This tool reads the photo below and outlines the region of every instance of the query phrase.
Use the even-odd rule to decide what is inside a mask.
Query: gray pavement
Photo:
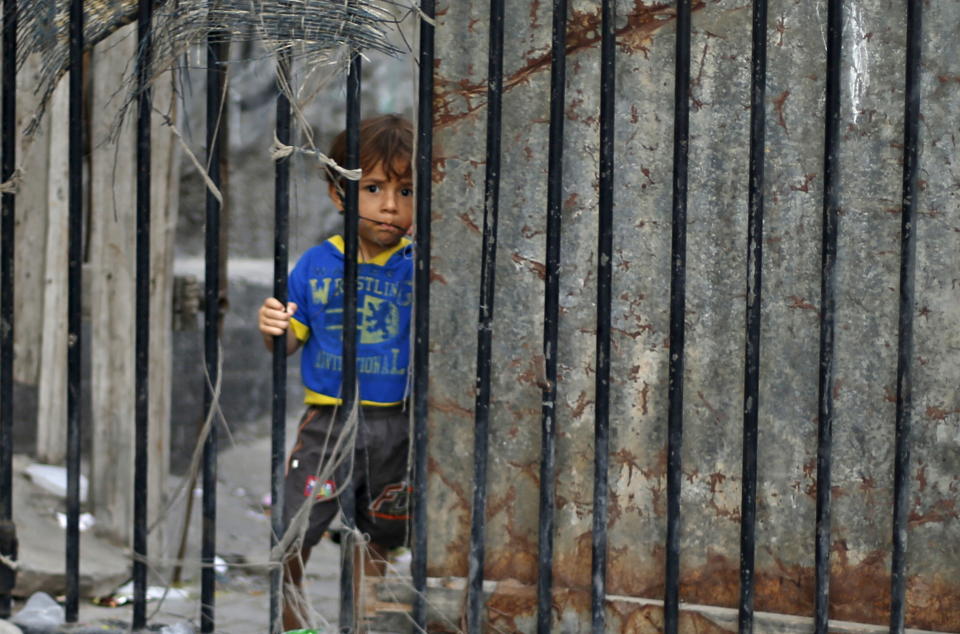
[[[270,438],[261,438],[235,445],[221,434],[217,500],[217,553],[231,564],[217,576],[215,613],[216,631],[233,634],[268,632],[269,610],[268,564],[270,519],[262,507],[270,488]],[[39,590],[58,597],[64,593],[65,533],[56,520],[56,511],[63,512],[63,501],[41,489],[21,475],[30,461],[26,456],[15,457],[14,514],[20,544],[17,594],[25,597]],[[78,624],[100,632],[127,631],[131,620],[132,606],[106,607],[92,603],[91,597],[109,595],[129,579],[129,561],[126,548],[97,535],[93,530],[81,533],[81,599]],[[177,624],[190,625],[199,630],[200,608],[199,570],[201,526],[199,493],[196,489],[179,594],[148,603],[150,630]],[[325,540],[316,546],[306,569],[306,590],[318,629],[335,631],[323,625],[337,622],[339,581],[339,547]],[[185,503],[183,495],[167,514],[166,537],[171,555],[153,562],[164,574],[151,575],[150,585],[162,587],[169,578],[171,563],[183,524]],[[23,598],[15,601],[14,613],[23,607]],[[288,445],[292,440],[295,421],[291,421]]]

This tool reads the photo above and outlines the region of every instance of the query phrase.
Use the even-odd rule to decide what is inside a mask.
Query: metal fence
[[[536,272],[543,281],[543,340],[535,379],[541,390],[539,479],[518,468],[537,483],[540,499],[536,549],[536,625],[538,632],[556,631],[561,612],[552,578],[557,566],[553,540],[557,533],[556,456],[558,400],[566,387],[558,377],[559,280],[561,273],[560,225],[563,187],[564,122],[573,119],[565,101],[565,61],[573,49],[566,43],[568,3],[553,1],[548,152],[545,216],[522,212],[523,222],[540,221],[529,233],[545,229],[545,248]],[[580,18],[579,28],[600,36],[598,154],[570,159],[577,171],[598,158],[597,207],[588,210],[597,227],[595,282],[596,286],[596,350],[591,369],[595,372],[592,523],[591,590],[593,631],[604,631],[610,613],[606,561],[609,551],[607,536],[612,281],[616,253],[612,247],[614,231],[630,231],[628,222],[614,217],[613,200],[617,178],[614,152],[615,96],[617,37],[633,15],[616,20],[613,1],[601,3],[599,23]],[[750,80],[749,168],[744,180],[748,180],[743,377],[738,619],[740,632],[753,631],[756,575],[761,324],[765,191],[767,109],[767,51],[769,23],[766,1],[752,2],[752,52],[749,58]],[[691,70],[691,12],[695,3],[681,1],[661,19],[675,21],[672,205],[670,271],[667,391],[666,528],[663,580],[663,628],[675,633],[680,625],[681,481],[690,474],[682,466],[686,316],[688,150],[690,146]],[[484,605],[483,583],[489,538],[488,442],[491,432],[491,382],[497,242],[500,225],[501,127],[510,115],[502,115],[504,2],[490,2],[486,111],[486,154],[484,162],[482,237],[477,332],[472,487],[465,629],[479,633],[491,617]],[[815,71],[826,77],[822,167],[823,174],[819,374],[818,381],[814,617],[818,633],[828,629],[831,532],[831,462],[834,389],[835,271],[838,231],[842,53],[845,2],[829,1],[822,65]],[[918,136],[921,54],[921,4],[905,2],[906,26],[902,187],[900,198],[901,235],[896,395],[896,433],[889,625],[892,631],[903,631],[906,611],[906,540],[910,502],[910,468],[914,292],[918,179]],[[528,58],[511,77],[515,87],[541,59],[530,54],[543,39],[517,36]],[[459,393],[447,389],[448,407],[464,407]],[[500,359],[519,363],[533,352],[526,349]],[[529,143],[532,134],[512,127],[513,139]],[[438,483],[461,475],[455,468],[441,472]],[[463,21],[485,13],[463,10],[455,18]],[[539,123],[540,109],[516,115]],[[522,606],[510,615],[526,617],[528,603],[515,599]],[[531,255],[514,250],[514,262],[524,260]],[[529,404],[501,410],[505,417]],[[507,531],[523,529],[506,518]],[[512,296],[538,304],[528,293]],[[443,571],[458,568],[450,556]],[[527,416],[518,413],[514,430]],[[446,123],[457,117],[444,110]],[[579,555],[565,555],[584,565]]]
[[[81,296],[83,174],[82,169],[83,102],[84,0],[70,1],[69,250],[68,446],[66,552],[66,620],[72,624],[78,620],[80,544],[79,540],[81,432],[80,395],[82,341],[81,330]],[[151,95],[148,73],[153,45],[151,23],[154,2],[144,0],[138,3],[137,127],[136,338],[136,423],[133,565],[134,595],[132,628],[137,631],[146,627],[147,537],[147,432],[149,312],[150,135]],[[18,0],[3,2],[3,59],[2,238],[2,335],[0,439],[2,448],[0,484],[2,555],[0,594],[0,616],[10,616],[17,546],[12,500],[13,412],[13,249],[14,245],[17,39]],[[203,415],[209,422],[219,391],[220,352],[218,336],[220,281],[220,199],[211,187],[206,190],[204,355],[205,375]],[[216,425],[209,425],[204,439],[202,473],[201,632],[213,632],[215,627],[216,471],[218,444]],[[221,187],[220,158],[223,142],[221,125],[226,71],[226,33],[211,31],[207,37],[206,172],[214,189]],[[275,346],[271,467],[272,479],[272,547],[283,534],[283,484],[286,364],[284,346]],[[421,99],[418,145],[418,218],[426,234],[418,251],[419,301],[423,307],[429,302],[425,272],[429,254],[430,138],[430,98]],[[288,264],[289,156],[276,159],[275,297],[285,299]],[[357,228],[357,182],[346,181],[346,250],[344,332],[356,331]],[[360,50],[354,50],[347,82],[348,169],[359,168]],[[344,338],[344,406],[339,411],[347,417],[356,399],[356,340]],[[341,622],[349,631],[354,622],[353,557],[343,556]],[[277,97],[277,138],[282,144],[290,143],[290,103],[281,87]],[[278,629],[283,574],[278,566],[271,571],[270,630]],[[421,60],[428,60],[432,52],[432,2],[422,5]],[[425,441],[423,418],[426,414],[425,363],[417,378],[417,437]],[[421,492],[416,502],[420,519],[414,524],[417,544],[425,544],[425,503]],[[278,63],[278,87],[290,85],[290,56],[281,53]],[[417,358],[426,358],[426,312],[418,318]],[[431,63],[421,64],[421,90],[431,94]],[[425,583],[425,568],[420,548],[414,568],[415,579]],[[344,502],[345,525],[353,524],[354,508]],[[352,552],[352,538],[348,534],[344,552]],[[417,608],[421,621],[424,614],[422,601]],[[351,500],[348,490],[341,500]]]
[[[478,324],[472,497],[466,630],[480,633],[484,624],[483,585],[492,340],[501,160],[504,0],[491,0],[482,257]],[[743,420],[739,627],[741,632],[753,631],[766,92],[767,1],[754,0]],[[567,0],[553,0],[536,630],[550,632],[556,466],[556,405]],[[602,0],[593,519],[592,631],[605,631],[613,202],[616,179],[613,133],[616,49],[614,0]],[[677,632],[679,599],[691,1],[677,1],[671,260],[665,631]],[[828,624],[839,120],[843,0],[828,0],[818,428],[815,631],[826,632]],[[434,0],[422,0],[416,133],[417,256],[413,412],[414,411],[413,617],[417,629],[426,629],[428,499],[426,499],[429,351]],[[898,353],[897,353],[895,499],[890,630],[904,631],[921,40],[920,0],[908,0]],[[83,0],[72,0],[70,38],[70,274],[68,427],[67,621],[78,620],[80,421]],[[145,627],[150,91],[141,67],[137,132],[136,478],[133,629]],[[0,328],[0,519],[3,523],[3,556],[16,559],[15,538],[11,540],[14,193],[5,188],[2,197],[2,328]],[[220,353],[217,341],[220,201],[209,190],[206,197],[205,418],[215,399]],[[216,426],[204,440],[201,631],[215,630],[214,566],[216,521]],[[5,0],[3,22],[2,182],[14,177],[17,0]],[[273,444],[271,457],[273,546],[282,532],[286,346],[274,345]],[[216,122],[223,106],[222,36],[210,32],[207,43],[207,143],[209,176],[219,186],[219,154],[223,148]],[[287,262],[289,158],[276,160],[275,296],[285,302]],[[355,332],[356,320],[357,183],[348,181],[344,230],[346,247],[344,332]],[[360,55],[355,51],[347,78],[348,169],[358,167]],[[343,632],[354,628],[352,556],[343,556],[340,623]],[[344,338],[344,408],[346,416],[356,398],[354,338]],[[277,140],[289,144],[290,105],[281,91],[277,100]],[[150,50],[152,2],[140,0],[140,50]],[[277,627],[282,592],[279,567],[272,570],[270,626]],[[282,82],[289,81],[289,58],[277,65]],[[0,595],[0,614],[9,614],[10,594]],[[353,510],[344,504],[345,523],[351,526]]]

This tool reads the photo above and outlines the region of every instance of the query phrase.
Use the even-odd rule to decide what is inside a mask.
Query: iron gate
[[[604,0],[593,24],[599,32],[592,41],[570,43],[567,0],[554,0],[551,51],[539,66],[550,66],[548,172],[546,176],[545,263],[534,263],[543,281],[543,340],[532,379],[541,392],[536,581],[537,631],[548,632],[555,626],[557,400],[563,397],[564,373],[560,369],[562,219],[564,217],[564,124],[568,108],[566,62],[581,47],[600,42],[594,375],[594,468],[592,507],[590,617],[593,631],[604,631],[610,606],[607,574],[609,512],[611,350],[615,268],[619,257],[614,248],[616,160],[618,26],[614,0]],[[680,0],[675,7],[658,7],[661,22],[675,24],[671,241],[666,391],[666,535],[663,556],[663,629],[677,632],[679,621],[686,317],[687,215],[691,96],[691,13],[705,4]],[[467,572],[466,630],[480,632],[485,622],[484,583],[494,326],[501,178],[503,92],[504,93],[504,0],[490,0],[488,66],[482,107],[486,110],[474,411],[472,491]],[[754,0],[751,57],[740,513],[739,631],[753,631],[760,401],[769,19],[766,0]],[[844,2],[829,0],[825,42],[818,382],[817,383],[815,591],[813,600],[817,632],[827,632],[830,596],[832,430],[835,386],[836,269],[840,203],[841,79],[843,68]],[[903,632],[906,612],[906,534],[910,513],[912,380],[921,75],[921,1],[907,1],[901,199],[897,207],[901,222],[895,407],[896,448],[890,581],[890,630]],[[446,113],[436,111],[433,0],[422,0],[416,157],[417,243],[414,408],[413,618],[417,628],[427,627],[432,186],[438,160],[434,157],[433,125],[447,125]],[[73,0],[71,13],[71,161],[68,574],[67,620],[77,620],[80,419],[78,404],[82,340],[80,334],[80,175],[83,1]],[[138,119],[137,463],[135,489],[145,491],[150,88],[142,71]],[[3,521],[11,522],[14,190],[6,187],[3,194],[2,482]],[[206,362],[205,416],[210,417],[218,376],[218,200],[207,191]],[[205,439],[202,632],[213,632],[217,437],[213,426]],[[16,0],[4,0],[3,183],[11,183],[14,176]],[[208,42],[208,174],[216,187],[221,143],[215,125],[221,109],[223,71],[218,33],[210,33]],[[281,346],[274,346],[272,502],[282,506],[286,357]],[[289,172],[287,157],[276,160],[275,297],[285,298]],[[136,496],[133,629],[145,627],[146,496]],[[345,332],[355,323],[356,183],[347,188]],[[357,167],[360,55],[354,54],[347,81],[348,168]],[[352,557],[345,557],[341,581],[341,628],[353,628]],[[281,90],[277,103],[277,140],[288,145],[290,106]],[[151,2],[140,2],[141,51],[149,58]],[[344,339],[345,388],[354,385],[354,340]],[[279,613],[280,569],[273,570],[270,624],[275,629]],[[283,534],[282,513],[273,513],[274,543]],[[278,60],[281,82],[289,81],[288,58]],[[345,389],[345,413],[357,395]],[[9,612],[9,595],[0,612]]]

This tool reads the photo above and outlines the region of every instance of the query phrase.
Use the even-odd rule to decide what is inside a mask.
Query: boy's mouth
[[[395,224],[387,222],[359,216],[359,218],[376,225],[378,228],[398,233],[402,235],[406,233],[407,229]]]

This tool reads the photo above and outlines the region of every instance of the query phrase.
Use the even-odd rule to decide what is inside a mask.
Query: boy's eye
[[[375,184],[367,184],[364,189],[368,192],[371,193],[376,193],[380,191],[380,189],[379,185]]]
[[[413,194],[413,190],[412,188],[404,187],[406,188],[402,188],[400,192],[402,196],[407,197],[412,196]]]

